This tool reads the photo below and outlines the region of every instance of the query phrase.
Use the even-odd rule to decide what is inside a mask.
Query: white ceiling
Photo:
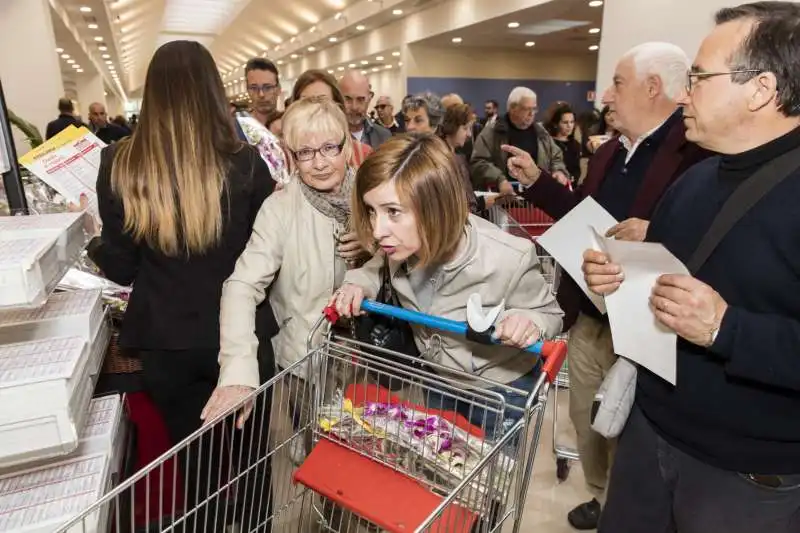
[[[592,52],[589,47],[600,43],[600,30],[602,26],[603,6],[590,7],[587,0],[557,0],[545,4],[518,11],[510,15],[485,21],[453,31],[442,33],[434,37],[420,41],[417,45],[505,48],[526,49],[563,54],[584,53]]]
[[[156,48],[166,42],[178,39],[196,40],[209,47],[226,82],[236,81],[242,74],[244,63],[253,56],[268,56],[280,64],[300,59],[307,53],[315,53],[448,0],[49,0],[54,9],[54,26],[58,45],[88,69],[101,69],[108,86],[128,98],[140,94],[148,62]],[[518,48],[533,40],[536,50],[567,52],[587,51],[587,47],[599,41],[599,36],[588,34],[588,28],[601,27],[602,8],[587,8],[587,0],[553,0],[549,3],[520,11],[510,16],[489,20],[452,32],[443,33],[422,42],[438,46],[495,47]],[[385,51],[385,61],[366,56],[352,64],[364,69],[383,68],[397,64],[398,49]],[[81,75],[65,63],[61,63],[67,85]],[[353,68],[348,65],[328,65],[331,70]],[[508,28],[508,22],[519,22],[519,28]],[[560,30],[572,21],[574,28]],[[460,44],[453,43],[453,38],[461,38]]]

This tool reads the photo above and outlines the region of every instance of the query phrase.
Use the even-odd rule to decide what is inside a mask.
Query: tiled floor
[[[574,506],[591,498],[583,483],[583,476],[579,462],[572,463],[568,478],[563,482],[559,482],[556,476],[556,463],[553,453],[553,403],[552,398],[548,403],[538,450],[535,460],[533,477],[523,511],[523,520],[521,529],[522,533],[571,533],[575,531],[567,522],[566,515]],[[273,482],[276,493],[276,498],[288,513],[284,515],[285,520],[280,520],[281,526],[272,531],[303,532],[316,532],[315,528],[304,519],[302,524],[298,523],[299,515],[298,502],[290,503],[293,494],[300,494],[296,487],[291,487],[288,481],[291,477],[291,463],[288,459],[288,447],[277,451],[273,469]],[[570,447],[574,446],[574,432],[568,418],[568,392],[562,390],[558,397],[560,407],[558,415],[558,445]],[[342,530],[347,532],[375,531],[375,529],[349,526]],[[511,525],[503,527],[503,532],[511,531]],[[277,419],[273,411],[273,422]],[[278,480],[286,480],[285,484]]]
[[[523,514],[522,533],[574,533],[575,531],[568,523],[566,519],[567,512],[580,503],[590,500],[591,496],[585,487],[580,462],[573,462],[567,479],[563,482],[559,482],[556,476],[556,464],[553,453],[553,399],[552,394],[547,409],[539,447],[534,464],[534,472]],[[562,390],[558,396],[559,403],[557,441],[559,446],[574,447],[575,440],[574,431],[568,418],[568,392]]]

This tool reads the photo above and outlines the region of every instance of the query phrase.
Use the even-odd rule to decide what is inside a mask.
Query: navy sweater
[[[800,171],[795,172],[764,197],[727,235],[696,276],[719,292],[729,306],[715,343],[708,350],[678,339],[677,384],[674,388],[645,369],[640,369],[636,401],[656,430],[669,443],[700,460],[726,470],[762,474],[800,474],[800,206]],[[692,167],[666,194],[651,221],[647,237],[649,241],[662,243],[682,261],[687,262],[731,192],[766,162],[800,145],[800,128],[759,148],[737,155],[710,158]]]

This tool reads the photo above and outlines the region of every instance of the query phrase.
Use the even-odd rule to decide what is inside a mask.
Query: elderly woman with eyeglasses
[[[306,342],[309,332],[333,293],[342,283],[347,270],[357,266],[365,254],[350,226],[350,199],[356,173],[347,165],[353,148],[344,111],[329,99],[301,99],[290,106],[283,118],[283,135],[288,151],[293,159],[295,176],[282,190],[263,203],[255,221],[249,243],[237,262],[233,273],[224,284],[221,301],[220,334],[220,378],[218,386],[242,385],[235,390],[258,387],[259,381],[256,353],[258,342],[254,333],[255,308],[268,296],[281,331],[272,339],[277,366],[284,369],[301,360],[307,353]],[[295,393],[290,397],[306,402],[291,407],[295,425],[308,419],[309,394]],[[304,390],[306,369],[299,366],[293,370],[295,392]],[[235,398],[228,396],[217,408],[226,408],[243,399],[244,395]]]

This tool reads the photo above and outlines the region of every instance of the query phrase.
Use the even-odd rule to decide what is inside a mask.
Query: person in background
[[[452,185],[460,180],[451,149],[438,137],[430,135],[396,136],[380,148],[359,170],[354,191],[353,220],[363,247],[377,246],[380,251],[361,268],[348,271],[343,285],[329,301],[343,317],[358,316],[363,298],[375,298],[381,283],[380,269],[388,264],[393,288],[404,308],[459,321],[465,321],[467,302],[472,294],[479,292],[487,309],[505,303],[504,310],[496,324],[495,334],[504,346],[486,346],[452,335],[440,335],[432,328],[413,328],[416,343],[421,353],[430,353],[435,362],[446,367],[527,391],[532,390],[539,375],[538,358],[524,356],[520,351],[543,337],[553,336],[561,330],[561,312],[549,285],[543,277],[535,246],[530,240],[512,236],[490,222],[469,214],[465,194]],[[505,420],[497,420],[495,413],[428,391],[426,401],[428,408],[455,410],[483,429],[490,439],[500,437],[509,423],[522,417],[522,411],[508,409]],[[510,405],[524,406],[527,397],[498,390]],[[436,350],[428,350],[434,336],[441,341]],[[492,389],[486,382],[474,381],[473,385]]]
[[[469,209],[472,214],[481,215],[495,204],[498,195],[476,196],[470,177],[469,165],[465,156],[458,153],[458,149],[465,143],[468,138],[473,113],[467,104],[455,104],[447,108],[441,125],[438,129],[438,134],[452,151],[456,160],[456,168],[465,190],[469,205]]]
[[[606,104],[599,114],[599,119],[593,134],[584,139],[584,145],[585,149],[588,154],[594,154],[601,145],[617,136],[619,133],[615,125],[615,114]]]
[[[476,124],[476,130],[474,134],[475,139],[485,127],[494,125],[498,117],[499,103],[495,100],[487,100],[484,105],[484,118]]]
[[[688,139],[719,154],[690,168],[663,198],[649,225],[646,240],[663,244],[680,261],[688,264],[726,210],[733,195],[748,191],[735,211],[743,212],[760,179],[774,183],[726,233],[691,275],[663,275],[655,280],[649,300],[653,320],[677,335],[677,380],[674,387],[641,366],[638,371],[634,404],[621,437],[608,492],[608,501],[598,529],[601,533],[637,533],[643,531],[753,533],[795,533],[800,530],[800,429],[796,415],[800,407],[800,295],[798,291],[800,255],[800,221],[796,201],[800,194],[800,47],[800,6],[795,2],[758,2],[720,9],[715,16],[716,25],[701,43],[679,100]],[[597,294],[610,294],[624,284],[621,268],[601,253],[585,252],[583,269],[588,287]],[[761,175],[767,165],[777,166]]]
[[[454,105],[461,104],[465,104],[461,96],[455,93],[449,93],[441,97],[442,106],[446,109]]]
[[[617,63],[612,84],[601,97],[615,117],[621,135],[602,145],[590,160],[588,174],[581,187],[571,193],[516,148],[506,148],[513,154],[508,163],[522,183],[529,186],[522,195],[558,221],[589,195],[620,223],[609,230],[607,236],[630,241],[644,241],[650,219],[659,202],[671,186],[688,168],[709,156],[708,152],[688,141],[677,100],[683,92],[690,61],[683,50],[670,43],[651,42],[642,44],[628,51]],[[606,439],[591,429],[591,414],[594,397],[608,372],[616,361],[608,317],[601,314],[570,278],[564,278],[558,292],[559,301],[566,314],[565,325],[571,327],[568,358],[570,363],[570,416],[577,433],[578,448],[587,485],[594,498],[578,506],[567,515],[570,524],[581,531],[597,528],[610,469],[614,456],[615,442]]]
[[[264,124],[269,114],[277,109],[277,101],[281,91],[278,69],[272,61],[257,56],[246,63],[245,70],[246,87],[252,103],[250,114],[260,122]]]
[[[394,113],[394,107],[390,96],[382,96],[378,98],[375,109],[377,111],[379,124],[383,126],[393,134],[403,133],[406,131],[401,128],[396,119]]]
[[[258,341],[252,331],[257,307],[268,297],[281,328],[272,341],[279,369],[286,369],[307,355],[307,337],[334,290],[340,286],[348,269],[355,267],[368,255],[359,243],[350,221],[350,201],[356,173],[349,163],[353,143],[345,113],[331,98],[300,98],[290,106],[283,118],[284,143],[294,159],[295,175],[281,192],[267,199],[256,218],[251,239],[236,263],[236,267],[224,285],[221,298],[220,341],[221,387],[236,386],[237,396],[230,401],[241,401],[259,383],[256,363]],[[296,367],[290,385],[294,392],[282,397],[291,399],[291,413],[297,427],[307,426],[311,408],[306,379],[306,367]],[[299,464],[308,450],[309,442],[297,438],[292,445],[292,459]]]
[[[539,167],[546,170],[563,185],[567,185],[569,181],[561,150],[544,128],[535,122],[535,117],[538,110],[537,95],[531,90],[525,87],[516,87],[509,95],[506,115],[496,120],[494,124],[483,129],[475,143],[471,159],[471,171],[474,184],[481,186],[491,185],[496,187],[501,194],[513,194],[513,189],[506,170],[508,155],[501,147],[510,144],[527,152]]]
[[[554,102],[546,112],[544,126],[563,153],[565,164],[574,188],[582,178],[581,165],[582,150],[580,144],[575,138],[575,115],[571,107],[565,102]]]
[[[269,131],[279,138],[283,137],[282,136],[282,118],[285,112],[281,111],[275,111],[268,116],[265,122],[265,125]]]
[[[441,123],[444,116],[444,108],[439,97],[433,93],[429,92],[426,92],[406,97],[403,102],[402,112],[404,116],[407,133],[432,133],[436,131]]]
[[[470,121],[469,127],[465,141],[456,149],[456,153],[463,156],[468,161],[470,160],[473,150],[472,125],[473,127],[472,119]],[[455,93],[449,93],[441,98],[442,107],[446,110],[455,105],[461,105],[465,104],[461,96]]]
[[[88,255],[110,281],[133,287],[119,339],[120,347],[136,352],[141,361],[144,389],[156,405],[175,445],[223,412],[213,407],[246,390],[217,363],[220,346],[220,300],[224,280],[230,275],[251,234],[257,212],[274,187],[268,168],[254,149],[236,140],[221,78],[210,52],[195,41],[173,41],[158,48],[149,64],[143,92],[144,102],[138,127],[132,136],[102,150],[97,186],[98,207],[103,231],[88,244]],[[226,480],[217,479],[220,471],[254,466],[223,463],[213,432],[181,452],[176,463],[185,469],[186,509],[201,508],[199,513],[186,518],[185,531],[204,530],[223,531],[225,525],[206,515],[202,502]],[[253,510],[249,502],[270,500],[258,490],[270,490],[268,462],[247,473],[239,508],[227,516],[238,523],[260,523],[271,513],[267,504]],[[218,431],[230,438],[231,457],[241,457],[237,448],[267,439],[255,437],[253,424],[245,424],[245,411],[229,420],[244,432]],[[254,360],[255,377],[248,385],[258,385],[273,376],[274,364],[270,346],[262,346]],[[250,323],[251,333],[261,335],[256,326],[266,322],[261,319]]]
[[[106,109],[103,104],[95,102],[89,106],[89,119],[92,131],[100,140],[107,144],[111,144],[131,135],[131,131],[126,127],[120,126],[109,121],[106,113]]]
[[[75,116],[74,105],[71,99],[65,98],[59,98],[58,105],[59,114],[58,118],[48,123],[46,130],[46,141],[70,126],[74,126],[79,128],[83,126],[83,123]]]
[[[391,137],[392,133],[386,128],[367,119],[367,110],[374,95],[371,90],[368,78],[356,70],[349,70],[340,80],[338,85],[345,102],[345,110],[350,128],[349,130],[354,139],[369,146],[374,150]]]
[[[126,119],[123,115],[119,115],[113,118],[112,122],[116,125],[129,130],[130,132],[131,130],[130,125]]]
[[[406,100],[412,97],[412,95],[406,95],[401,102],[400,110],[395,114],[395,119],[400,127],[405,133],[406,127],[405,118],[402,111],[403,106]]]
[[[324,70],[311,69],[303,73],[296,81],[292,91],[292,100],[296,101],[307,98],[325,98],[333,101],[344,110],[346,109],[345,99],[340,90],[335,78]],[[357,169],[368,155],[372,153],[373,149],[369,145],[353,138],[351,157],[349,161],[350,166]]]

